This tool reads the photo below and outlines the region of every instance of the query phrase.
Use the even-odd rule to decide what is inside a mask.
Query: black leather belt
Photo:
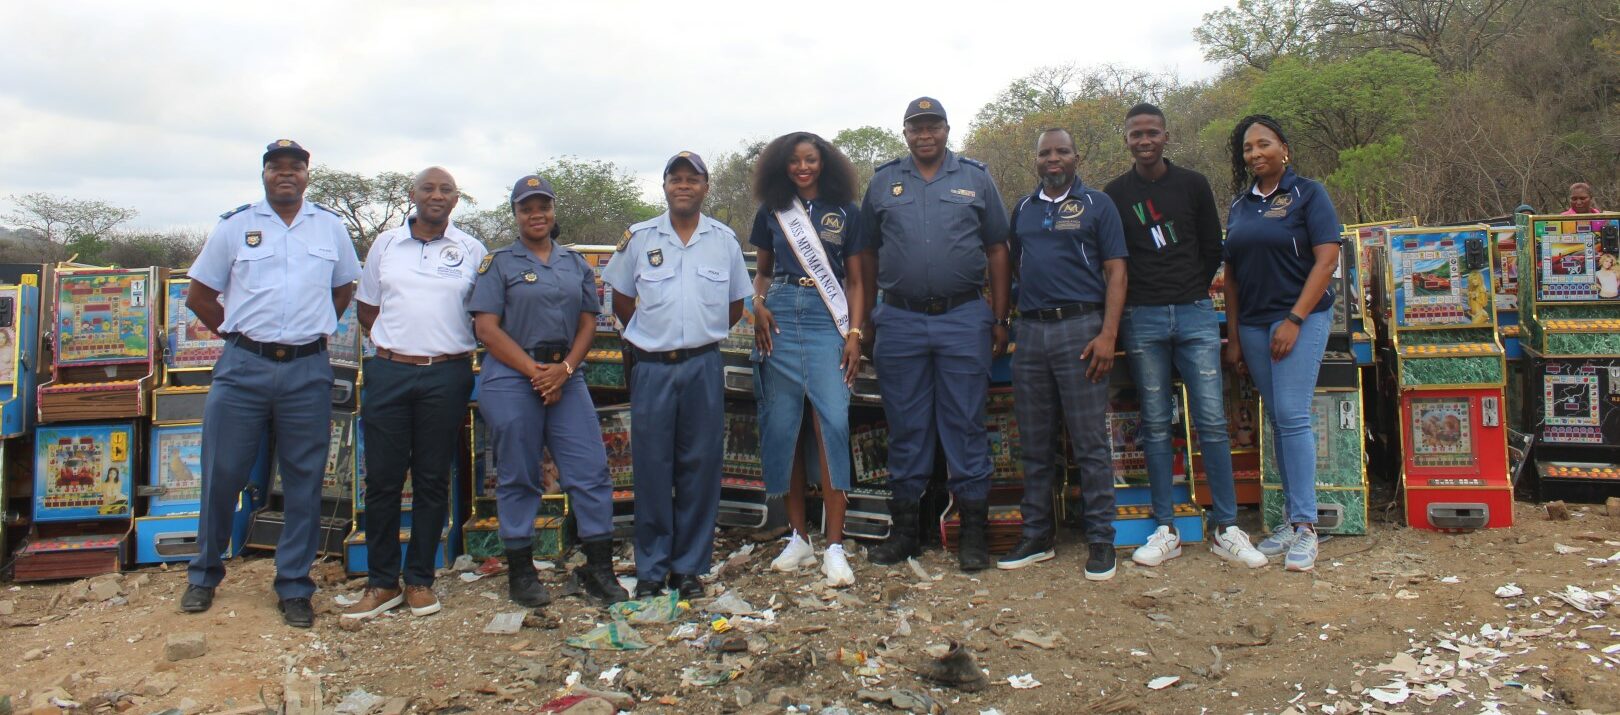
[[[1058,321],[1100,311],[1103,305],[1096,303],[1076,303],[1057,307],[1027,311],[1020,311],[1020,316],[1025,319],[1046,322]]]
[[[552,364],[561,363],[569,351],[569,347],[561,344],[544,344],[526,349],[526,353],[537,362],[544,364]]]
[[[678,363],[690,358],[711,352],[716,350],[720,343],[716,342],[701,347],[666,351],[651,352],[635,347],[633,351],[636,361],[667,363]]]
[[[884,302],[888,305],[909,311],[931,315],[938,315],[974,300],[982,300],[982,295],[978,289],[972,289],[952,296],[924,298],[919,299],[906,297],[890,292],[884,292]]]
[[[326,350],[327,343],[324,337],[303,345],[289,345],[273,343],[261,343],[248,338],[240,333],[230,333],[225,338],[232,344],[243,349],[274,361],[283,362],[320,353]]]
[[[813,279],[806,277],[796,277],[780,274],[773,277],[773,283],[782,284],[795,284],[802,287],[816,287],[816,283]]]

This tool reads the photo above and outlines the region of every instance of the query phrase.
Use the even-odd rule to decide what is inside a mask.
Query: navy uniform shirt
[[[621,335],[634,346],[646,351],[658,352],[702,347],[726,339],[730,326],[730,304],[752,294],[752,285],[738,240],[730,227],[706,215],[700,216],[699,224],[688,243],[682,243],[666,214],[631,226],[603,271],[603,279],[615,292],[637,299],[636,311]]]
[[[1239,322],[1248,325],[1268,325],[1285,319],[1300,296],[1315,261],[1314,246],[1342,243],[1340,223],[1327,192],[1319,182],[1297,176],[1291,168],[1285,171],[1276,189],[1267,196],[1256,195],[1252,187],[1234,200],[1229,210],[1225,254],[1230,273],[1238,283]],[[1311,313],[1326,311],[1333,305],[1332,283]]]
[[[361,277],[361,269],[354,246],[343,221],[329,209],[305,200],[290,227],[264,200],[225,213],[187,272],[192,279],[219,292],[225,315],[219,333],[239,333],[256,342],[301,345],[334,333],[338,324],[331,291]]]
[[[467,304],[471,313],[489,313],[500,317],[501,327],[521,348],[531,349],[541,345],[572,345],[582,312],[596,313],[600,308],[593,270],[583,257],[568,247],[554,242],[549,262],[540,259],[520,240],[488,254],[479,266],[477,278]],[[521,375],[496,358],[483,361],[484,380],[510,376],[522,379]]]
[[[846,258],[869,248],[861,225],[859,210],[852,202],[839,206],[813,200],[807,202],[807,212],[815,225],[833,271],[840,280],[844,280]],[[763,205],[757,210],[749,240],[750,244],[773,252],[773,274],[800,278],[809,277],[788,242],[774,211]]]
[[[1019,268],[1018,307],[1022,312],[1085,303],[1102,304],[1107,294],[1102,261],[1128,257],[1121,220],[1114,202],[1104,193],[1088,188],[1077,178],[1066,194],[1054,201],[1038,190],[1021,200],[1015,209],[1012,230],[1012,259]]]
[[[1005,241],[1009,223],[998,191],[983,164],[948,151],[932,181],[925,181],[916,169],[914,158],[907,156],[877,167],[861,207],[866,240],[879,251],[878,287],[910,299],[944,298],[983,288],[986,277],[986,247]]]

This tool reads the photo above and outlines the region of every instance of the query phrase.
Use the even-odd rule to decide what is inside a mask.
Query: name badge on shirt
[[[245,244],[249,247],[258,247],[262,242],[262,232],[257,230],[253,231],[247,231],[245,235]]]

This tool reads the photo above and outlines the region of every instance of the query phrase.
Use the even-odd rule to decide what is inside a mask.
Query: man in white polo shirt
[[[432,589],[435,557],[447,515],[449,480],[473,383],[472,358],[476,344],[466,303],[487,250],[475,239],[449,223],[459,197],[458,187],[448,171],[434,166],[416,175],[410,197],[417,210],[402,226],[380,234],[368,252],[357,295],[359,319],[377,346],[375,357],[366,359],[361,411],[365,443],[368,583],[362,599],[343,614],[345,618],[366,619],[406,603],[414,616],[437,613],[441,607]],[[414,520],[400,589],[401,563],[399,536],[402,487],[408,474],[412,479]]]

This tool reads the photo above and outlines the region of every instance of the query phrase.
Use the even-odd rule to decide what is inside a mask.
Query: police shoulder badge
[[[904,191],[904,187],[903,183],[898,181],[891,184],[891,195],[897,197],[902,195]]]
[[[628,228],[624,233],[622,238],[616,246],[615,251],[618,252],[624,252],[630,243],[632,237],[632,233]]]
[[[262,232],[257,230],[253,231],[247,231],[245,235],[245,244],[249,247],[258,247],[262,242]]]
[[[485,255],[481,261],[477,269],[477,273],[481,275],[487,273],[492,264],[494,257],[492,253]]]
[[[655,248],[647,253],[650,265],[657,267],[661,266],[663,262],[663,257],[661,249],[657,249]]]

